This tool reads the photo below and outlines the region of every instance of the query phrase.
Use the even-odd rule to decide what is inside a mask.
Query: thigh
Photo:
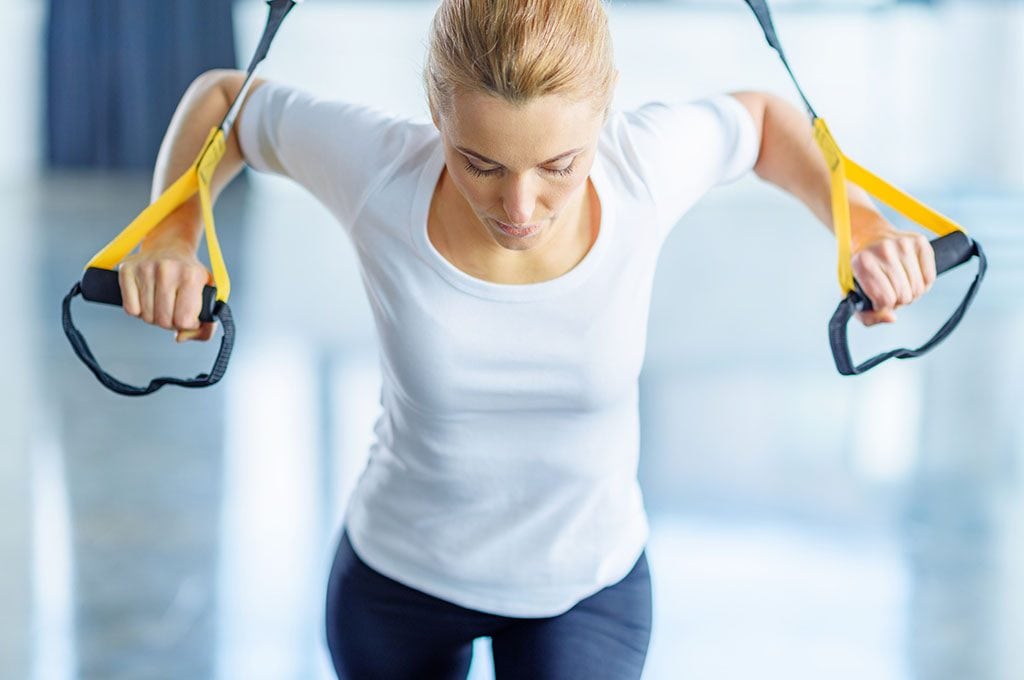
[[[376,572],[360,560],[343,533],[328,583],[326,610],[327,642],[335,670],[341,680],[421,680],[465,680],[470,665],[473,638],[489,633],[487,615],[460,607],[408,587]]]
[[[619,582],[583,600],[564,614],[552,618],[521,620],[491,637],[497,680],[528,678],[532,680],[632,680],[640,678],[647,652],[651,630],[652,605],[650,576],[646,557],[643,553],[629,574]]]

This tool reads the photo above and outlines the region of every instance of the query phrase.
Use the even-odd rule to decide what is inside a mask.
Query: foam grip
[[[975,250],[972,240],[963,232],[956,231],[930,242],[935,253],[937,275],[941,274],[966,262],[973,257]]]
[[[123,300],[117,271],[93,267],[88,267],[81,280],[81,289],[83,298],[92,302],[119,306],[123,306]],[[212,322],[215,318],[213,311],[216,300],[216,288],[206,285],[202,292],[202,306],[199,316],[200,322]]]

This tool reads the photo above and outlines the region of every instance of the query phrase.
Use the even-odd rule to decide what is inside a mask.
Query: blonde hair
[[[551,94],[565,95],[574,101],[592,101],[596,111],[608,112],[617,78],[608,23],[602,0],[442,0],[433,18],[423,78],[432,114],[449,112],[454,94],[459,91],[482,92],[499,97],[514,105],[522,105],[536,97]]]

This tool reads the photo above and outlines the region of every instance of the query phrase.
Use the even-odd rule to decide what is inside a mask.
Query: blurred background
[[[804,89],[849,155],[964,225],[989,253],[990,273],[962,326],[925,359],[888,363],[856,379],[837,375],[827,344],[826,324],[838,301],[834,238],[801,204],[752,176],[711,192],[675,229],[659,261],[642,386],[641,478],[651,519],[655,625],[645,679],[1019,680],[1024,673],[1024,165],[1024,3],[1011,1],[775,0],[776,27]],[[2,353],[6,358],[0,414],[0,671],[2,680],[331,678],[322,633],[323,594],[346,499],[364,462],[380,394],[375,338],[352,247],[325,209],[288,181],[250,174],[230,186],[217,204],[217,227],[234,284],[236,348],[225,380],[207,391],[166,387],[145,400],[120,397],[103,388],[73,354],[60,326],[60,303],[88,260],[147,204],[156,147],[190,79],[209,67],[246,66],[266,19],[260,0],[23,0],[2,6],[0,199]],[[620,71],[617,108],[741,89],[767,90],[799,102],[783,69],[742,0],[617,2],[608,5]],[[286,20],[262,73],[323,95],[374,104],[401,116],[428,117],[419,74],[433,1],[308,0]],[[125,381],[143,385],[156,375],[191,376],[209,369],[219,343],[176,345],[170,333],[77,298],[73,313],[102,365]],[[923,342],[952,312],[973,276],[973,263],[949,274],[889,328],[850,327],[855,358]],[[479,640],[472,679],[492,678],[486,640]]]

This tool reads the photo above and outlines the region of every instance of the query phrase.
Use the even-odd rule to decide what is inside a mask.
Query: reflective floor
[[[832,238],[801,206],[751,180],[712,193],[677,228],[660,260],[642,388],[643,446],[641,476],[653,528],[649,552],[655,587],[655,628],[645,677],[653,680],[746,678],[910,680],[1016,680],[1024,675],[1024,355],[1024,238],[1019,231],[1024,199],[1004,196],[925,196],[967,225],[990,253],[990,275],[963,327],[925,359],[890,363],[854,380],[836,375],[824,330],[837,301]],[[7,262],[1,273],[5,368],[0,426],[0,679],[329,678],[321,624],[323,589],[346,498],[365,458],[379,385],[372,327],[351,248],[324,210],[287,183],[260,177],[232,187],[217,205],[217,226],[234,285],[231,303],[238,327],[235,353],[223,383],[205,391],[167,387],[148,398],[124,398],[106,391],[73,354],[59,324],[59,303],[92,255],[145,205],[147,177],[69,174],[43,178],[1,192],[9,218],[0,235]],[[157,375],[189,376],[210,369],[218,342],[177,346],[170,334],[79,297],[72,310],[101,364],[127,382],[143,383]],[[924,340],[955,307],[972,274],[954,271],[891,329],[850,329],[858,355]],[[473,680],[491,677],[485,640],[479,641]]]

